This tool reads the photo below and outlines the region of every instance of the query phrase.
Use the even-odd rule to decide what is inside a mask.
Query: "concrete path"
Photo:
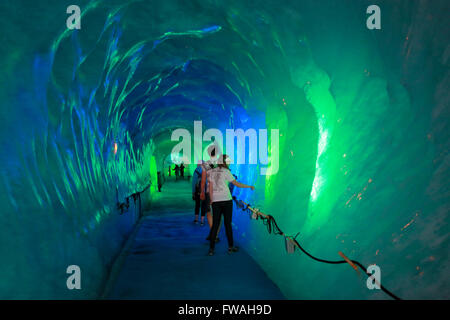
[[[182,300],[199,299],[285,299],[278,288],[267,276],[255,261],[243,250],[231,255],[227,253],[226,237],[223,228],[218,236],[222,239],[216,246],[216,253],[213,257],[207,256],[209,246],[205,239],[210,231],[205,218],[205,226],[195,225],[193,221],[193,203],[191,196],[190,183],[185,180],[175,182],[167,182],[163,187],[163,192],[159,194],[147,216],[142,219],[137,231],[129,242],[117,264],[121,264],[110,278],[111,283],[107,298],[112,299],[178,299]]]

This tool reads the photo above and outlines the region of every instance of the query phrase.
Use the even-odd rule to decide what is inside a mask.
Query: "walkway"
[[[193,202],[191,198],[190,183],[186,181],[166,182],[147,216],[142,219],[135,234],[118,260],[120,270],[112,273],[108,299],[178,299],[182,300],[199,299],[284,299],[279,289],[267,276],[255,261],[243,250],[231,255],[227,253],[226,237],[223,228],[218,236],[223,240],[216,245],[216,253],[213,257],[207,256],[208,243],[205,239],[209,230],[207,223],[203,227],[193,224]]]

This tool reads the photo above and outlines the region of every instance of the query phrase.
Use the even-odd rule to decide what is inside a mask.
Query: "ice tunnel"
[[[254,185],[256,190],[236,189],[234,195],[275,218],[285,234],[294,236],[312,255],[329,260],[340,260],[339,252],[368,266],[375,263],[381,270],[381,283],[403,299],[450,299],[449,266],[449,95],[450,37],[448,1],[389,0],[340,0],[188,1],[48,0],[44,1],[6,0],[0,2],[1,47],[0,184],[0,299],[99,299],[113,265],[140,219],[132,199],[124,213],[117,207],[127,196],[143,190],[140,201],[146,216],[153,216],[156,200],[165,194],[158,192],[157,175],[170,183],[167,167],[175,142],[171,134],[180,127],[194,133],[194,121],[201,121],[201,130],[254,129],[280,130],[277,138],[269,134],[268,155],[274,161],[273,139],[278,139],[277,154],[278,167],[274,174],[260,175],[261,164],[233,164],[230,169],[242,182]],[[365,275],[358,276],[349,264],[331,265],[310,259],[305,253],[286,254],[285,238],[268,233],[266,227],[234,207],[232,232],[242,251],[249,255],[287,299],[391,299],[382,290],[368,290]],[[82,273],[82,290],[67,290],[67,268],[78,264]],[[381,29],[367,29],[368,7],[375,3],[381,10]],[[81,8],[80,29],[67,28],[68,6],[76,4]],[[195,170],[195,162],[187,167],[189,175]]]

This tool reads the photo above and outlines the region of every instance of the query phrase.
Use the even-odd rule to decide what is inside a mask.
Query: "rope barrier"
[[[363,270],[365,274],[369,277],[373,276],[371,273],[367,272],[367,268],[359,262],[348,258],[340,251],[337,253],[345,260],[327,260],[318,258],[314,256],[305,250],[296,239],[299,234],[298,232],[295,236],[288,236],[280,229],[273,216],[262,213],[259,209],[253,208],[248,204],[242,200],[238,200],[234,195],[232,200],[234,200],[238,208],[245,212],[252,212],[252,219],[256,220],[260,217],[263,221],[263,224],[266,225],[269,234],[274,233],[274,234],[284,236],[286,240],[286,248],[288,251],[288,253],[294,253],[295,246],[312,259],[319,262],[330,264],[349,264],[359,275],[359,271],[358,267]],[[375,280],[380,289],[391,297],[396,300],[401,300],[400,298],[391,292]]]
[[[130,198],[133,198],[134,204],[139,200],[139,210],[141,210],[141,199],[140,197],[141,193],[142,193],[149,189],[151,185],[151,183],[150,183],[141,191],[136,192],[128,196],[124,199],[126,201],[122,203],[120,202],[117,203],[117,209],[121,211],[120,215],[121,215],[129,208],[130,204]]]

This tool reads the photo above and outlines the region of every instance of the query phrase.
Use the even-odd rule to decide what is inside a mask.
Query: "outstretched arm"
[[[250,186],[239,182],[236,180],[231,181],[232,184],[240,188],[250,188],[252,190],[256,189],[253,187],[255,186]]]

